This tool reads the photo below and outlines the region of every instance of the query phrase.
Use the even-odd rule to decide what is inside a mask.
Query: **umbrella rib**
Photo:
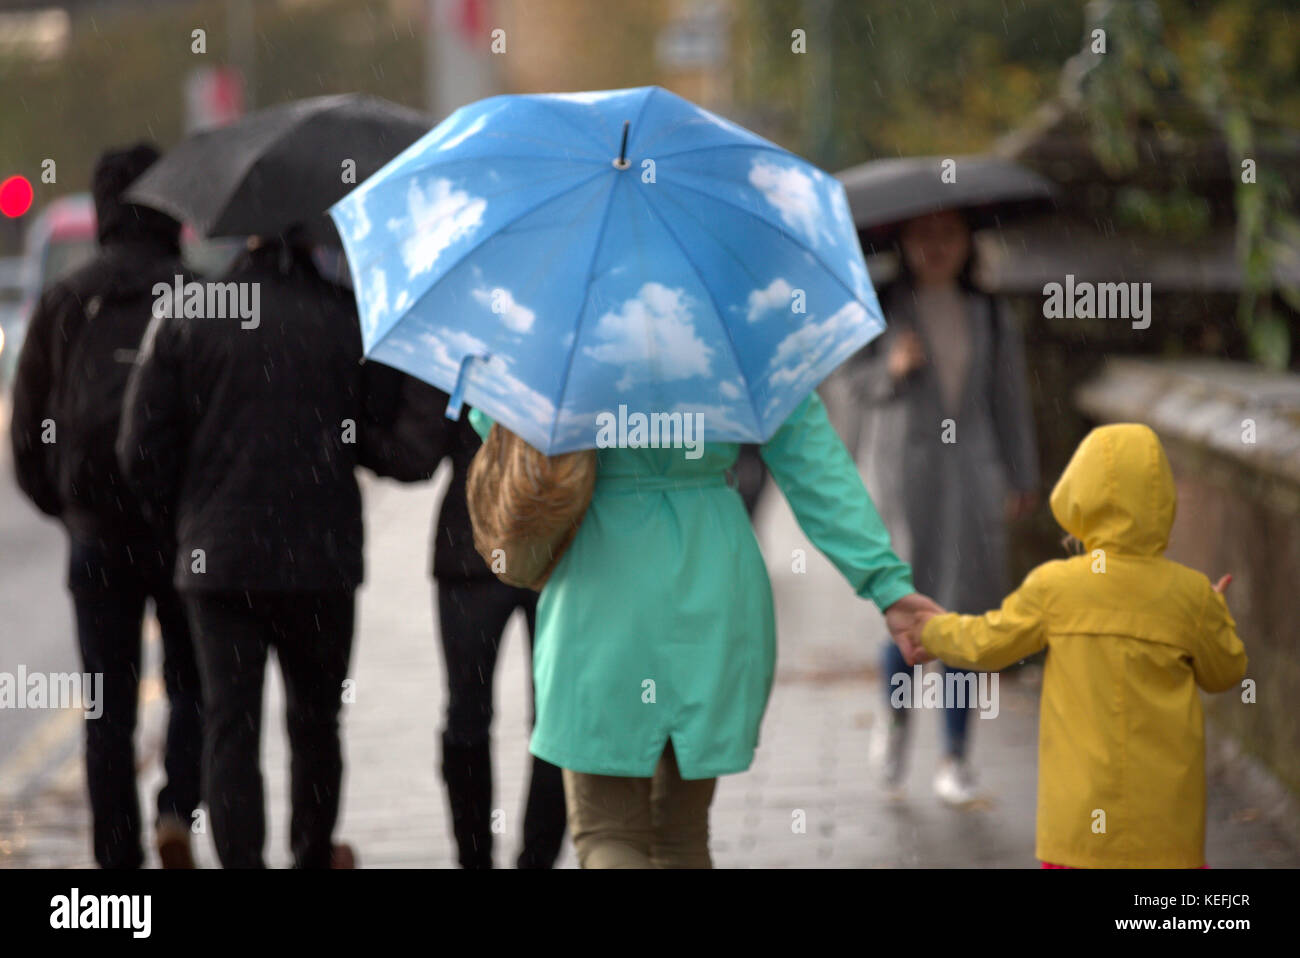
[[[545,94],[528,96],[529,101],[536,105],[543,107],[550,113],[560,119],[564,126],[575,131],[585,137],[598,149],[604,146],[601,140],[591,131],[575,123],[562,111],[556,108],[555,104],[546,98]]]
[[[827,273],[840,285],[846,290],[855,301],[859,299],[858,293],[847,284],[817,251],[808,246],[798,242],[795,237],[765,218],[725,198],[677,181],[671,185],[703,195],[736,209],[784,236],[789,237],[789,241],[816,259]]]
[[[741,362],[740,354],[715,296],[703,275],[690,257],[684,244],[663,215],[649,202],[642,200],[644,204],[659,221],[671,237],[674,243],[706,292],[713,307],[715,316],[725,335],[734,357],[736,367],[744,377],[748,387],[749,377]],[[762,435],[764,431],[764,424],[757,411],[752,390],[747,388],[746,392],[758,435]]]
[[[461,163],[475,163],[482,164],[497,159],[513,159],[528,160],[527,156],[515,157],[469,157],[452,159],[445,162],[404,169],[390,175],[369,188],[369,193],[381,186],[390,190],[410,180],[427,173],[439,173],[448,167]],[[547,181],[561,179],[573,174],[574,170],[551,177]],[[584,159],[576,162],[591,163],[599,167],[598,172],[604,169],[604,163],[596,164],[593,160]],[[342,203],[357,193],[355,189],[335,204]],[[491,195],[503,195],[519,188],[515,187]],[[365,202],[363,197],[355,202]],[[549,160],[557,160],[560,158],[545,158]]]
[[[564,375],[556,405],[556,414],[552,424],[548,440],[548,448],[554,445],[555,433],[564,405],[565,396],[574,358],[580,338],[582,323],[590,297],[591,287],[596,261],[603,243],[606,228],[612,208],[614,194],[620,181],[616,176],[612,181],[600,227],[597,233],[584,284],[583,299],[578,312],[573,341],[566,361]],[[632,124],[638,126],[649,102],[658,88],[652,87],[644,98]]]
[[[410,315],[414,308],[452,272],[464,263],[468,257],[489,241],[502,233],[511,226],[546,204],[589,183],[605,172],[601,170],[566,189],[553,193],[524,210],[504,223],[500,227],[465,251],[460,258],[418,295],[404,312],[403,316]],[[402,317],[398,317],[380,337],[376,339],[366,353],[373,353],[388,337],[399,324]],[[372,264],[379,255],[366,260],[366,265]]]
[[[587,279],[584,285],[584,295],[578,311],[573,341],[565,364],[564,375],[556,405],[556,412],[548,438],[548,449],[553,446],[555,439],[555,431],[564,406],[564,400],[576,350],[579,342],[583,319],[590,297],[591,281],[612,207],[612,200],[620,179],[614,178],[611,183],[600,228],[597,234],[587,272]]]
[[[307,121],[323,114],[323,109],[316,109],[297,111],[287,109],[293,101],[288,104],[280,104],[266,109],[271,110],[282,109],[291,115],[282,127],[272,128],[274,134],[260,151],[251,157],[242,167],[242,171],[235,180],[230,195],[234,196],[244,185],[253,172],[272,150],[283,144],[289,135],[298,131]],[[214,219],[213,223],[209,226],[209,230],[214,230],[222,220],[227,218],[224,210],[222,215]]]
[[[751,144],[747,143],[732,143],[697,146],[687,148],[669,153],[656,154],[656,159],[661,160],[706,151],[730,149],[741,149],[760,150],[777,153],[784,156],[800,159],[797,155],[775,144],[764,142]]]
[[[680,211],[682,215],[693,220],[700,230],[714,240],[720,249],[727,253],[741,270],[755,282],[760,282],[763,278],[753,271],[749,262],[727,242],[716,234],[690,207],[669,196],[666,201],[671,203]]]

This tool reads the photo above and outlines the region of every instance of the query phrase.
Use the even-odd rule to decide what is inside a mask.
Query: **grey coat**
[[[1009,491],[1033,492],[1038,486],[1038,464],[1021,337],[1002,303],[975,292],[967,296],[971,343],[963,397],[955,417],[944,410],[938,378],[931,364],[919,368],[896,386],[885,365],[892,343],[905,326],[916,330],[931,355],[922,327],[915,323],[915,300],[909,288],[897,285],[883,292],[882,305],[890,324],[884,334],[845,365],[843,372],[848,393],[859,404],[874,407],[871,468],[885,508],[906,526],[904,551],[910,554],[916,587],[952,611],[976,614],[999,606],[1006,592],[1005,500]]]

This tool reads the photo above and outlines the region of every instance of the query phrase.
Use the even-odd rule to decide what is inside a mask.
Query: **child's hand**
[[[1233,579],[1232,574],[1225,574],[1213,587],[1214,590],[1221,595],[1225,594],[1228,587],[1231,583]]]

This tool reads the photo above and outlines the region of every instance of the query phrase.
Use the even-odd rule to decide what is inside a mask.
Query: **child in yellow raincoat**
[[[1203,711],[1197,688],[1220,693],[1240,683],[1247,667],[1244,649],[1221,593],[1228,579],[1215,586],[1202,574],[1163,557],[1175,513],[1176,493],[1168,461],[1156,435],[1144,425],[1122,424],[1100,427],[1085,437],[1052,493],[1049,506],[1060,525],[1085,546],[1084,554],[1039,566],[998,609],[981,616],[948,614],[931,617],[917,637],[927,653],[954,666],[998,671],[1046,647],[1040,721],[1036,856],[1044,862],[1069,867],[1200,867],[1204,866],[1205,786]]]

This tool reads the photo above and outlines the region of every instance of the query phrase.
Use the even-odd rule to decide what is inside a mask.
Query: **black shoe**
[[[460,868],[485,869],[493,867],[493,838],[491,829],[492,771],[489,743],[472,746],[448,745],[444,739],[441,770],[448,794],[453,835],[457,845]]]
[[[515,867],[522,869],[552,869],[561,851],[567,817],[562,772],[559,767],[533,756],[530,780],[524,819],[524,842]]]

